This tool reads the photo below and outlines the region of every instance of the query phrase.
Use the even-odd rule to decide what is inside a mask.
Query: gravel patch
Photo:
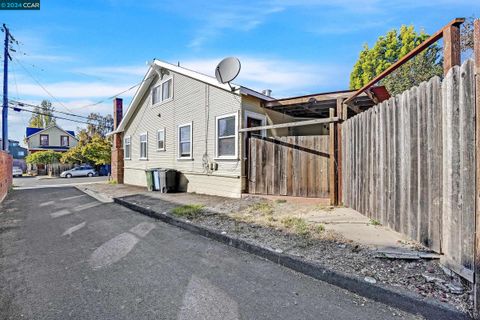
[[[281,253],[287,253],[324,266],[331,269],[358,276],[370,283],[382,283],[394,288],[399,287],[418,294],[453,306],[460,311],[471,315],[473,308],[473,298],[470,284],[458,276],[443,268],[437,260],[418,259],[412,260],[380,258],[378,250],[344,239],[339,235],[332,232],[311,232],[307,235],[300,235],[290,229],[259,224],[258,221],[250,222],[252,214],[251,209],[257,203],[262,203],[266,200],[251,199],[251,202],[236,199],[219,201],[223,198],[213,201],[224,210],[213,211],[211,206],[205,206],[201,213],[190,219],[178,218],[186,220],[192,223],[218,231],[224,234],[247,241],[254,244],[269,248]],[[163,198],[138,195],[126,197],[124,199],[161,213],[171,211],[185,202],[176,199],[177,203],[167,201]],[[198,203],[200,198],[205,196],[191,195],[190,203]],[[427,250],[412,242],[411,246],[418,250]],[[242,213],[247,221],[242,221]],[[257,214],[263,216],[264,211]]]

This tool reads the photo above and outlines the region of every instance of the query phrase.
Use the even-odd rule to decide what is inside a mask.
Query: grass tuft
[[[315,226],[315,231],[319,234],[323,233],[325,230],[325,226],[323,224],[319,224]]]
[[[172,214],[178,217],[180,217],[190,219],[194,219],[198,217],[202,212],[204,206],[199,204],[192,204],[190,205],[185,205],[173,208],[171,211]]]
[[[371,218],[370,223],[371,225],[376,226],[381,225],[381,224],[378,220],[372,219]]]
[[[273,214],[274,208],[273,210],[273,206],[269,203],[265,202],[260,202],[252,205],[249,210],[251,212],[256,212],[261,214],[262,215],[269,215]]]
[[[310,235],[310,231],[307,223],[304,219],[296,217],[286,217],[281,220],[281,222],[286,228],[295,230],[294,231],[294,232],[302,236],[306,237]]]

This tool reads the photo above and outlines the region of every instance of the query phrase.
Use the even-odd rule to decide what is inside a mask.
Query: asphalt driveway
[[[418,319],[413,316],[381,304],[357,296],[349,292],[292,271],[270,262],[141,215],[112,203],[101,203],[72,187],[12,191],[0,206],[0,319],[400,319]]]

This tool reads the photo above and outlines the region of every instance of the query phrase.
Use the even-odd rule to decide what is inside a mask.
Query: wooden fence
[[[259,138],[251,137],[249,143],[248,180],[249,193],[258,194],[310,197],[329,197],[329,136],[289,136],[285,137]]]
[[[50,176],[60,176],[60,174],[64,171],[72,169],[75,166],[72,164],[67,164],[57,163],[53,163],[55,164],[50,164],[46,165],[46,173]]]
[[[436,77],[386,101],[342,123],[343,199],[344,204],[420,242],[445,256],[444,262],[468,279],[473,280],[475,208],[475,128],[474,65],[472,60],[468,60],[460,67],[453,67],[442,82]]]

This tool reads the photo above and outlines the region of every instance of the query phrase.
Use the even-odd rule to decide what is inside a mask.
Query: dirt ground
[[[278,251],[301,257],[310,261],[324,265],[329,268],[362,277],[369,282],[379,282],[395,287],[399,287],[453,306],[464,312],[471,312],[473,303],[470,287],[468,283],[439,264],[437,259],[389,259],[380,254],[386,247],[405,252],[429,252],[418,243],[404,239],[397,239],[395,233],[391,239],[378,243],[364,243],[353,240],[351,234],[364,233],[369,236],[377,230],[379,238],[393,234],[384,232],[387,228],[378,225],[377,221],[371,221],[360,215],[356,223],[350,223],[347,232],[337,229],[349,221],[342,221],[352,217],[345,213],[346,208],[336,208],[320,204],[306,204],[285,202],[284,200],[269,200],[252,196],[241,199],[235,199],[188,193],[161,194],[156,192],[148,192],[143,188],[121,185],[98,184],[85,186],[91,190],[113,197],[123,197],[154,210],[159,201],[170,202],[173,214],[193,222]]]

